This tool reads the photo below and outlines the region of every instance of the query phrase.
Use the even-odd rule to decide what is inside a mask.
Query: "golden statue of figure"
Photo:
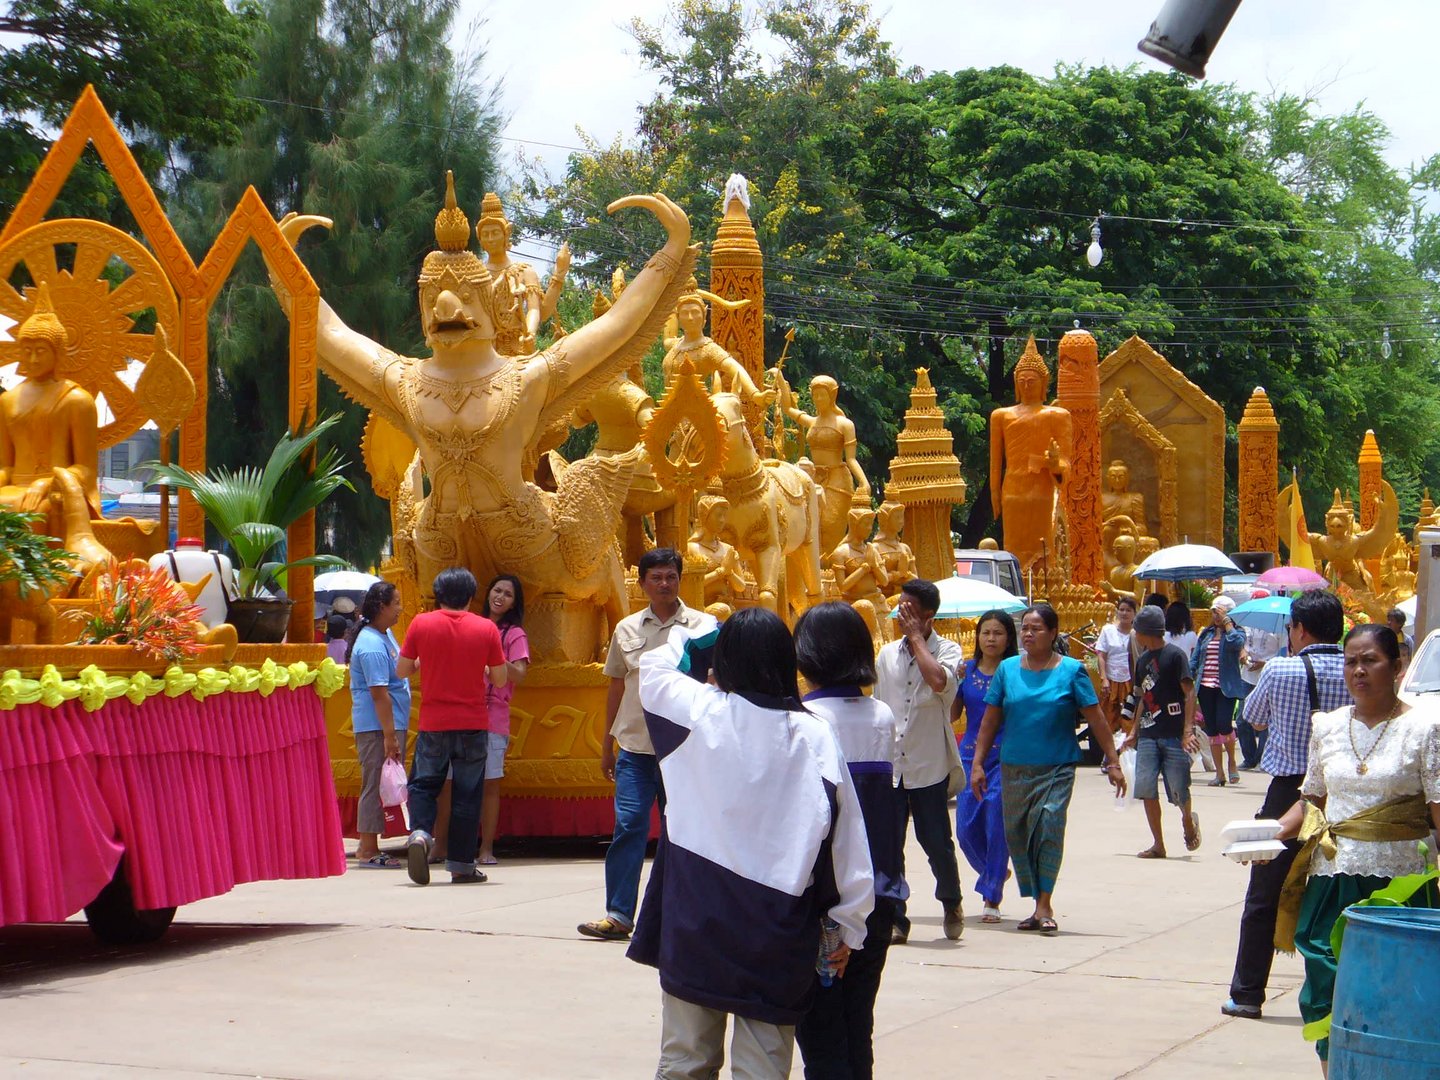
[[[861,600],[868,600],[874,607],[878,618],[888,614],[889,607],[885,591],[890,582],[882,552],[869,538],[876,514],[867,507],[855,507],[848,513],[846,537],[826,557],[826,566],[832,569],[841,599],[852,605]]]
[[[1325,514],[1326,533],[1322,535],[1310,533],[1301,526],[1300,539],[1309,542],[1314,552],[1326,561],[1326,574],[1333,582],[1342,583],[1360,592],[1369,589],[1360,562],[1380,556],[1394,537],[1398,523],[1399,507],[1395,493],[1388,483],[1381,481],[1381,489],[1376,498],[1377,510],[1376,521],[1370,529],[1356,534],[1354,524],[1354,511],[1343,503],[1339,489],[1335,489],[1333,504]],[[1278,515],[1283,520],[1288,518],[1293,488],[1288,488],[1281,494]]]
[[[11,510],[45,514],[45,532],[60,539],[65,549],[77,555],[76,571],[81,574],[109,559],[110,554],[94,537],[90,519],[101,517],[97,478],[98,456],[98,414],[95,398],[78,384],[60,376],[56,370],[69,343],[67,331],[52,308],[46,284],[39,285],[34,311],[13,334],[18,347],[18,372],[23,381],[0,397],[0,504]]]
[[[1405,543],[1403,537],[1397,536],[1396,541],[1387,551],[1382,560],[1381,582],[1376,590],[1388,604],[1398,603],[1407,599],[1416,594],[1417,574],[1411,570],[1411,554],[1409,545]]]
[[[848,514],[854,501],[868,507],[872,489],[856,457],[857,438],[854,424],[838,406],[838,382],[828,375],[816,375],[810,382],[811,397],[816,413],[806,414],[796,406],[791,388],[781,375],[776,376],[782,409],[799,427],[804,436],[809,459],[813,462],[815,480],[824,491],[820,545],[823,551],[831,551],[846,534]]]
[[[698,511],[695,529],[689,539],[686,553],[687,559],[693,561],[704,574],[704,603],[708,609],[711,604],[722,603],[733,608],[735,598],[744,591],[746,583],[741,570],[741,560],[735,548],[720,537],[728,525],[729,503],[724,497],[712,495],[702,495],[698,501]]]
[[[669,390],[682,360],[688,357],[694,366],[697,376],[711,393],[733,393],[746,402],[754,401],[760,407],[768,406],[775,396],[775,390],[759,388],[741,363],[704,333],[708,313],[707,300],[732,309],[748,305],[748,300],[732,302],[700,289],[692,276],[676,304],[674,313],[679,335],[666,339],[667,353],[661,362],[665,389]]]
[[[318,362],[346,394],[377,412],[416,442],[430,486],[406,532],[413,533],[421,588],[427,591],[436,573],[450,565],[466,565],[482,583],[501,571],[517,573],[530,593],[565,617],[593,605],[603,608],[612,626],[628,612],[624,580],[614,540],[621,508],[639,454],[584,458],[562,469],[552,493],[522,479],[522,457],[546,431],[642,356],[661,328],[695,257],[686,214],[664,195],[628,195],[608,208],[644,207],[658,217],[669,238],[606,314],[536,354],[520,359],[499,355],[494,344],[499,327],[520,325],[513,293],[495,280],[468,247],[470,224],[455,202],[453,180],[447,176],[446,204],[435,220],[438,249],[425,257],[418,281],[422,330],[433,355],[420,359],[399,356],[345,325],[325,302],[319,304]],[[588,660],[597,646],[593,624],[564,638],[566,658]],[[311,225],[331,225],[327,219],[287,215],[279,225],[291,244]],[[278,297],[288,314],[293,299],[272,279]]]
[[[1138,543],[1136,537],[1128,534],[1122,534],[1116,537],[1112,545],[1112,557],[1115,565],[1107,572],[1107,581],[1102,584],[1103,591],[1112,600],[1117,600],[1122,596],[1137,599],[1137,585],[1134,574],[1138,567],[1136,556]]]
[[[509,252],[512,225],[504,213],[499,197],[492,192],[484,195],[476,235],[485,257],[486,267],[495,283],[495,289],[506,289],[512,298],[508,305],[519,314],[518,324],[507,323],[497,327],[494,345],[496,352],[505,355],[527,355],[534,351],[540,326],[554,315],[571,260],[568,244],[562,244],[556,255],[555,266],[547,287],[541,288],[539,277],[529,263],[512,261]]]
[[[990,454],[990,480],[992,508],[1002,525],[1005,549],[1016,555],[1023,571],[1030,569],[1045,552],[1054,562],[1058,496],[1068,474],[1072,444],[1071,416],[1065,409],[1043,404],[1051,375],[1031,338],[1014,372],[1018,405],[995,409],[991,415]]]
[[[886,588],[889,599],[893,602],[898,598],[901,586],[916,576],[916,561],[911,547],[899,538],[905,522],[905,504],[887,500],[881,506],[877,514],[876,534],[872,542],[874,547],[879,551],[884,564],[888,581]]]
[[[1106,522],[1119,515],[1127,516],[1135,527],[1143,531],[1148,527],[1144,493],[1129,491],[1130,470],[1122,460],[1113,460],[1105,471],[1106,489],[1102,494],[1102,522]]]

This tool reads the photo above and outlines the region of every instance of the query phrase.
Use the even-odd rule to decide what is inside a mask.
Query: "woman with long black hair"
[[[481,811],[481,838],[477,861],[481,866],[497,864],[493,849],[498,827],[500,780],[504,774],[504,761],[510,736],[510,702],[517,684],[523,680],[530,660],[527,637],[524,628],[524,594],[519,578],[510,574],[499,574],[487,586],[482,614],[497,624],[510,679],[502,687],[487,687],[487,706],[489,717],[486,766]]]
[[[361,772],[361,791],[357,805],[357,868],[398,869],[403,863],[378,849],[379,836],[384,830],[384,813],[379,794],[380,772],[387,758],[404,763],[411,698],[409,681],[396,675],[399,647],[391,630],[402,612],[400,593],[393,583],[381,581],[371,585],[362,603],[360,617],[347,636],[346,661],[349,665],[349,682],[352,698],[352,725]]]

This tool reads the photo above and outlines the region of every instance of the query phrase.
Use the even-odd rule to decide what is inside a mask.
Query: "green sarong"
[[[1027,897],[1053,892],[1063,856],[1064,837],[1069,805],[1073,791],[1076,766],[1073,762],[1055,765],[1001,765],[1002,805],[1005,834],[1021,895]]]
[[[1305,980],[1297,1000],[1302,1018],[1307,1025],[1330,1015],[1338,964],[1332,946],[1332,934],[1337,918],[1350,905],[1365,899],[1389,884],[1390,879],[1385,877],[1339,874],[1330,876],[1312,876],[1306,884],[1294,936],[1294,946],[1304,959]],[[1329,1038],[1316,1041],[1316,1049],[1321,1061],[1328,1061]]]

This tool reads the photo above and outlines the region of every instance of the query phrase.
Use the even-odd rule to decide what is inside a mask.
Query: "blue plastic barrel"
[[[1433,1080],[1440,1075],[1440,910],[1370,906],[1349,908],[1334,996],[1329,1058],[1329,1080]]]

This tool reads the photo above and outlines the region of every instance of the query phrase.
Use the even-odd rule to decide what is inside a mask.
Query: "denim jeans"
[[[414,756],[409,783],[409,809],[412,830],[433,834],[437,810],[437,799],[448,772],[453,766],[452,793],[446,869],[453,873],[474,872],[479,835],[480,812],[489,734],[484,730],[456,730],[452,731],[421,731],[416,734]]]
[[[615,829],[605,860],[606,896],[607,917],[629,928],[634,927],[640,877],[649,833],[652,809],[658,797],[663,811],[664,797],[657,757],[651,754],[635,753],[621,749],[618,753],[615,768]]]
[[[948,808],[947,780],[943,779],[934,785],[911,789],[900,785],[893,790],[899,809],[898,818],[902,864],[906,831],[913,814],[916,838],[927,856],[931,871],[936,880],[935,897],[945,907],[961,905],[961,895],[956,850]],[[894,924],[908,935],[911,924],[906,912],[906,903],[900,900],[896,905]]]
[[[1258,767],[1268,736],[1268,728],[1256,731],[1240,714],[1243,710],[1243,701],[1236,715],[1235,726],[1243,765],[1249,768]]]

